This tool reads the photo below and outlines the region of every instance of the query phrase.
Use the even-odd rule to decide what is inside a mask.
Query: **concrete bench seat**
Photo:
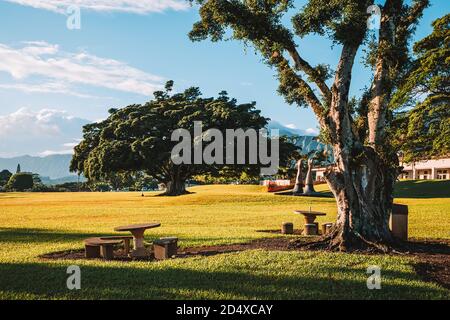
[[[284,234],[293,234],[294,232],[294,226],[292,222],[283,222],[282,224],[281,233]]]
[[[133,240],[133,236],[119,235],[121,236],[112,236],[100,237],[100,239],[105,240],[118,240],[123,241],[124,245],[124,250],[127,255],[130,253],[131,247],[131,241]]]
[[[114,258],[114,254],[113,249],[114,245],[120,244],[123,241],[119,240],[105,240],[99,237],[95,237],[93,238],[89,238],[84,240],[85,246],[85,254],[86,258],[99,258],[101,257],[106,260],[110,260]]]
[[[329,233],[333,225],[333,223],[329,222],[325,223],[323,223],[322,226],[322,234],[324,235]]]
[[[177,246],[178,238],[174,237],[164,237],[153,241],[153,246],[155,259],[160,260],[162,260],[170,258],[176,255],[177,253]]]

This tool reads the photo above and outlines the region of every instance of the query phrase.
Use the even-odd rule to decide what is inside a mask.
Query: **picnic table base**
[[[145,249],[144,244],[144,231],[146,230],[140,229],[139,230],[135,230],[131,231],[133,235],[134,239],[134,249],[131,253],[131,257],[137,257],[135,258],[143,257],[147,257],[151,254]]]
[[[133,258],[141,258],[148,257],[152,254],[147,250],[145,249],[144,244],[144,233],[146,229],[160,227],[159,221],[154,223],[147,223],[130,225],[126,226],[122,226],[114,228],[115,231],[128,231],[132,233],[133,237],[134,251],[133,249],[130,255]]]
[[[134,250],[131,251],[130,256],[130,257],[135,258],[141,258],[148,257],[150,256],[150,252],[144,247],[140,248],[138,248]]]
[[[317,224],[313,223],[307,223],[306,225],[305,223],[305,228],[303,234],[307,236],[316,235],[318,234],[317,229]]]

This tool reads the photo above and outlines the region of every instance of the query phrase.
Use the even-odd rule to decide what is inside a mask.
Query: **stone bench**
[[[325,235],[329,233],[333,225],[334,224],[329,222],[327,223],[323,223],[322,226],[322,234]]]
[[[292,222],[283,222],[282,225],[281,233],[284,234],[293,234],[294,232],[294,227]]]
[[[114,245],[120,244],[123,241],[119,240],[104,240],[98,236],[94,238],[89,238],[84,241],[85,245],[85,258],[99,258],[101,257],[106,260],[110,260],[114,258],[114,253],[113,249]]]
[[[176,255],[177,253],[177,246],[178,238],[174,237],[165,237],[154,241],[153,243],[154,255],[155,259],[160,260],[162,260],[170,258]]]
[[[389,224],[392,234],[397,238],[406,241],[408,240],[408,206],[400,204],[392,204],[392,213],[390,217]]]

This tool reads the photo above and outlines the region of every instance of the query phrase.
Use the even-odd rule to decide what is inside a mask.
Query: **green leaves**
[[[373,1],[332,0],[331,0],[311,0],[302,8],[300,12],[291,19],[297,36],[304,37],[309,34],[327,35],[332,40],[341,44],[348,44],[352,43],[359,44],[365,36],[366,30],[366,22],[368,16],[366,12],[367,8]]]
[[[231,31],[229,38],[250,42],[261,52],[266,59],[269,59],[274,51],[283,47],[292,47],[292,33],[282,25],[281,20],[285,12],[292,7],[292,0],[246,0],[242,1],[236,0],[210,0],[208,1],[198,1],[202,6],[199,11],[201,20],[194,24],[189,36],[192,41],[200,41],[209,38],[214,42],[224,40],[228,30]]]
[[[414,106],[407,111],[397,115],[396,125],[393,130],[396,142],[403,152],[405,161],[415,160],[428,157],[445,155],[450,154],[450,22],[450,13],[433,22],[433,32],[413,46],[418,58],[412,64],[408,74],[391,102],[391,107],[397,109]]]
[[[11,176],[8,182],[5,186],[6,190],[14,191],[18,191],[22,192],[29,189],[33,188],[34,182],[32,173],[20,172]]]

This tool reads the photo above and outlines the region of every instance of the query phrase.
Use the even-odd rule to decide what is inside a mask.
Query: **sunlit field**
[[[326,212],[328,216],[317,219],[320,223],[334,221],[336,212],[335,199],[326,197],[316,198],[284,196],[267,193],[259,186],[214,185],[191,187],[192,194],[179,197],[162,197],[153,192],[145,193],[145,198],[138,193],[0,193],[0,299],[25,299],[104,299],[108,298],[135,299],[229,299],[233,298],[252,299],[302,299],[399,298],[450,299],[449,291],[432,282],[424,282],[413,270],[414,259],[409,257],[318,252],[297,252],[254,250],[203,257],[195,257],[155,262],[108,262],[97,260],[42,260],[38,256],[47,253],[70,249],[83,249],[83,239],[91,236],[114,235],[113,228],[120,225],[160,220],[162,227],[146,231],[146,242],[161,236],[177,236],[181,247],[249,242],[256,238],[281,237],[277,234],[257,232],[258,230],[279,229],[283,221],[292,221],[296,229],[302,226],[303,218],[292,213],[296,209],[310,209]],[[409,205],[409,236],[415,238],[450,239],[450,182],[433,181],[424,183],[402,182],[398,185],[396,202]],[[80,265],[82,273],[82,290],[69,291],[66,287],[66,267],[73,264]],[[382,267],[382,290],[368,290],[366,284],[367,275],[366,270],[370,264]],[[326,185],[321,185],[316,188],[327,195]]]

